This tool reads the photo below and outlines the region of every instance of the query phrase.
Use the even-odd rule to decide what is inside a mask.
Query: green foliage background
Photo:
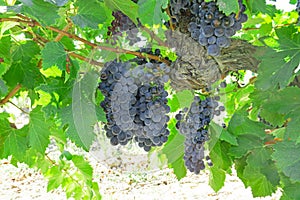
[[[100,121],[105,122],[105,115],[99,105],[103,95],[97,90],[99,71],[104,64],[97,60],[109,61],[117,58],[124,59],[133,58],[124,50],[134,50],[120,42],[115,45],[100,42],[108,37],[107,30],[113,19],[111,11],[120,10],[137,24],[139,19],[144,28],[157,33],[157,37],[163,41],[164,21],[169,19],[166,10],[169,0],[141,0],[136,4],[129,0],[50,0],[8,0],[0,2],[3,11],[0,15],[0,93],[1,105],[9,103],[10,94],[17,97],[25,91],[31,102],[30,111],[24,113],[29,115],[30,123],[17,130],[9,119],[11,114],[4,112],[0,113],[0,159],[11,157],[11,163],[23,162],[33,168],[38,168],[48,180],[48,191],[62,186],[68,197],[79,199],[101,199],[98,185],[93,179],[93,169],[84,157],[64,150],[67,138],[83,149],[88,151],[95,137],[92,126]],[[224,184],[226,173],[230,174],[233,166],[246,187],[251,187],[254,197],[271,195],[278,188],[282,188],[283,194],[281,199],[300,199],[300,132],[300,88],[289,84],[299,75],[300,47],[300,36],[297,21],[298,15],[295,11],[285,12],[278,10],[273,5],[266,5],[265,0],[246,0],[248,19],[237,37],[257,46],[257,58],[261,61],[254,77],[244,88],[234,81],[220,91],[228,115],[226,119],[227,128],[223,129],[215,123],[210,124],[210,140],[207,145],[214,166],[210,168],[210,185],[216,191],[220,190]],[[176,119],[171,119],[169,125],[171,134],[167,143],[161,148],[155,150],[166,156],[178,179],[183,177],[187,174],[183,160],[183,145],[184,137],[178,133],[175,127]],[[172,113],[189,105],[193,97],[193,91],[172,92],[169,103]],[[45,151],[50,142],[50,138],[54,138],[60,147],[61,155],[58,160],[50,160]],[[218,0],[220,7],[225,13],[238,12],[237,0]],[[164,49],[147,31],[142,34],[153,42],[153,47]],[[75,173],[69,174],[71,166],[77,169]],[[258,116],[266,120],[268,124],[259,121]],[[295,4],[296,0],[291,0],[290,4]],[[99,48],[98,52],[93,50]]]

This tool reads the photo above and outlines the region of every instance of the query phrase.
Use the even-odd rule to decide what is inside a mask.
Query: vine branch
[[[26,114],[30,114],[28,112],[21,108],[17,105],[11,101],[10,100],[7,102],[11,104],[20,110],[22,112]]]
[[[161,57],[144,53],[137,52],[129,50],[118,48],[111,47],[98,45],[69,32],[50,26],[45,26],[45,28],[51,30],[69,38],[77,40],[93,48],[98,49],[105,50],[117,53],[122,53],[129,54],[144,58],[148,58],[166,63],[166,64],[170,65],[170,61],[161,58]],[[0,22],[9,21],[24,23],[28,24],[30,26],[35,27],[33,26],[43,27],[40,23],[32,19],[28,20],[29,18],[25,16],[21,15],[17,15],[23,19],[17,18],[0,18]]]
[[[73,52],[69,51],[65,49],[68,53],[68,55],[73,56],[71,57],[77,58],[81,60],[89,63],[93,65],[99,66],[103,66],[103,63],[99,62],[95,60],[91,59],[88,58]],[[35,40],[36,42],[42,46],[44,46],[44,43],[46,43],[50,41],[45,38],[37,34],[30,32],[29,33],[36,37]]]
[[[16,88],[14,88],[0,101],[0,105],[6,104],[9,100],[9,99],[15,95],[21,88],[22,87],[21,84],[18,84],[14,87]]]

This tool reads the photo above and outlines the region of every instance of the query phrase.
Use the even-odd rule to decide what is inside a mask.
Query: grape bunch
[[[184,10],[187,10],[191,5],[191,1],[187,0],[170,0],[171,10],[172,14],[178,15],[179,14]]]
[[[115,19],[112,21],[111,25],[108,29],[108,35],[112,36],[112,39],[115,40],[123,35],[123,33],[126,33],[126,39],[130,40],[129,41],[129,44],[132,45],[142,40],[141,39],[141,38],[137,36],[137,35],[139,31],[135,23],[127,16],[121,12],[119,11],[114,11],[112,15],[113,15]]]
[[[139,88],[137,97],[137,101],[133,108],[138,113],[135,117],[134,122],[140,126],[140,130],[137,131],[135,135],[135,140],[140,147],[144,148],[145,151],[149,151],[152,146],[160,146],[168,140],[169,131],[167,128],[167,122],[170,120],[167,114],[171,110],[167,104],[167,99],[168,93],[164,89],[163,84],[149,85],[151,84],[144,84]]]
[[[104,127],[106,132],[106,136],[109,138],[112,145],[119,145],[117,144],[126,145],[133,137],[132,130],[130,129],[133,125],[133,121],[128,114],[129,102],[134,99],[134,95],[132,92],[136,91],[138,86],[134,84],[134,80],[124,76],[126,71],[130,68],[130,63],[119,63],[114,61],[112,62],[106,63],[100,77],[101,81],[99,85],[99,89],[100,89],[105,98],[100,104],[106,114],[107,123]]]
[[[105,98],[101,103],[101,107],[105,110],[107,121],[105,125],[106,135],[109,138],[112,145],[125,145],[134,138],[138,145],[146,151],[150,150],[152,146],[160,146],[167,141],[169,133],[167,126],[169,119],[167,114],[171,111],[167,103],[167,98],[168,94],[164,88],[164,83],[170,80],[167,73],[169,70],[168,66],[163,63],[160,64],[148,63],[142,65],[134,66],[131,62],[121,63],[113,61],[106,64],[101,72],[101,82],[98,86]]]
[[[238,15],[233,13],[227,16],[219,10],[215,2],[211,2],[207,3],[203,2],[199,8],[199,18],[196,19],[199,20],[199,23],[195,22],[191,22],[189,25],[189,30],[193,39],[198,40],[199,44],[207,47],[207,51],[209,55],[214,56],[219,56],[221,48],[225,48],[230,46],[230,38],[235,35],[236,31],[240,30],[243,22],[247,21],[247,15],[243,13],[245,11],[245,7],[239,0],[240,11]]]
[[[225,48],[230,46],[230,38],[235,35],[236,31],[240,30],[242,27],[242,23],[247,21],[248,17],[244,12],[246,8],[245,5],[243,5],[241,0],[239,0],[239,10],[238,14],[232,12],[228,17],[221,11],[219,9],[216,2],[212,1],[211,2],[197,1],[181,1],[171,1],[171,9],[179,21],[178,22],[178,27],[182,23],[187,24],[187,23],[184,17],[180,16],[180,14],[189,15],[188,28],[187,26],[188,31],[193,39],[197,41],[200,45],[206,47],[208,55],[215,56],[220,55],[221,49]],[[188,12],[185,11],[189,8]]]
[[[208,131],[208,127],[214,115],[220,115],[220,112],[224,109],[218,103],[215,99],[208,97],[204,100],[202,100],[196,95],[189,109],[190,110],[185,109],[179,112],[175,117],[177,120],[176,128],[185,136],[185,140],[184,145],[185,146],[184,153],[184,159],[187,169],[195,174],[199,174],[201,170],[205,169],[204,156],[204,146],[205,142],[209,139]],[[213,165],[210,162],[209,165]]]

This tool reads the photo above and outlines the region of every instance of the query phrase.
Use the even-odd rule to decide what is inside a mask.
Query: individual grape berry
[[[200,34],[199,39],[198,41],[200,45],[204,46],[208,45],[208,38],[206,37],[202,34]]]
[[[220,87],[223,88],[225,88],[227,85],[225,81],[224,81],[220,83]]]
[[[210,36],[212,37],[209,37],[207,41],[208,41],[208,44],[215,44],[217,39],[215,36]]]
[[[214,34],[214,30],[212,26],[207,26],[203,27],[202,29],[200,29],[202,34],[206,37],[207,37],[207,38],[212,36]]]
[[[224,30],[223,28],[216,28],[214,31],[214,35],[219,38],[219,37],[223,36],[225,31]]]
[[[228,46],[230,44],[230,40],[226,37],[224,36],[220,36],[222,37],[218,37],[216,41],[216,43],[219,47],[223,48]]]
[[[219,55],[220,53],[220,47],[218,45],[214,44],[209,44],[211,45],[208,45],[207,49],[208,55],[215,56]]]

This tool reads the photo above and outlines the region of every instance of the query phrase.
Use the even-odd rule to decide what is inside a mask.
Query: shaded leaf
[[[30,119],[28,137],[29,135],[29,142],[30,146],[38,152],[44,154],[45,151],[47,147],[50,142],[49,137],[50,134],[49,125],[46,120],[44,116],[44,114],[40,107],[36,107],[31,113],[30,111]]]
[[[164,11],[163,13],[162,9],[167,7],[168,1],[166,0],[155,0],[151,1],[147,0],[142,0],[138,1],[138,3],[139,6],[138,11],[140,18],[139,16],[140,21],[144,24],[152,25],[157,24],[161,24],[163,20],[164,21],[166,21],[168,20],[168,16]]]
[[[38,0],[19,0],[24,4],[22,7],[22,11],[25,13],[27,13],[32,16],[38,21],[45,25],[50,25],[55,24],[57,18],[58,19],[59,18],[58,11],[58,7],[50,3],[44,1]]]
[[[22,129],[18,129],[8,128],[6,125],[6,130],[4,130],[4,134],[8,135],[4,138],[3,156],[6,158],[11,155],[15,157],[18,161],[22,161],[25,157],[27,148],[27,144],[28,126],[24,126]]]
[[[77,0],[75,4],[78,8],[78,12],[76,16],[71,17],[74,23],[82,28],[89,27],[95,29],[99,28],[97,24],[103,23],[105,22],[107,18],[105,8],[103,4],[98,1],[94,0],[84,1],[86,0]]]
[[[238,13],[239,7],[238,1],[234,0],[221,0],[217,1],[217,4],[220,10],[224,12],[227,16],[231,14],[232,13]]]
[[[130,0],[124,0],[120,1],[116,0],[104,0],[105,3],[107,7],[114,11],[114,10],[118,10],[125,14],[126,15],[136,24],[138,24],[137,20],[138,16],[138,8],[137,4],[136,4]]]
[[[294,71],[297,67],[299,63],[300,51],[300,34],[296,33],[296,29],[293,27],[284,27],[279,29],[276,29],[276,33],[279,37],[278,41],[279,45],[278,49],[276,50],[270,48],[266,48],[264,52],[259,52],[262,54],[257,57],[263,61],[259,64],[258,72],[258,77],[256,83],[257,88],[264,91],[276,88],[284,88],[291,82],[294,75]]]
[[[277,168],[293,181],[295,181],[300,182],[300,156],[299,158],[300,152],[300,145],[295,143],[291,141],[283,141],[285,142],[280,142],[274,145],[274,150],[275,150],[272,156],[276,164]]]
[[[64,49],[63,45],[61,43],[57,42],[48,42],[45,46],[41,53],[43,61],[43,65],[42,63],[43,69],[47,69],[53,66],[57,66],[60,70],[65,70],[66,68],[66,63],[67,53]]]

